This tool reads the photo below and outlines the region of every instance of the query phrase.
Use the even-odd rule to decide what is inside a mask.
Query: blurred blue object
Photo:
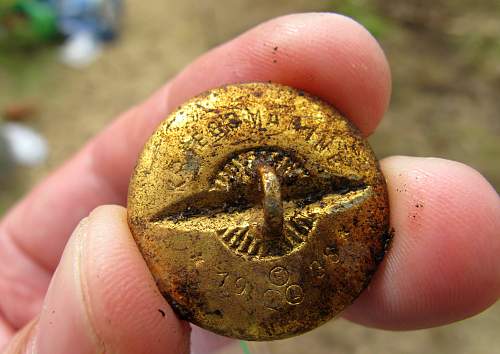
[[[118,34],[120,26],[120,20],[122,13],[122,0],[39,0],[45,2],[55,9],[57,16],[57,23],[59,31],[68,38],[61,49],[60,58],[63,63],[74,68],[81,68],[87,66],[97,58],[101,52],[101,43],[115,39]]]
[[[57,21],[59,29],[63,34],[70,37],[83,32],[91,34],[99,41],[108,41],[114,39],[117,35],[119,31],[121,14],[122,14],[122,0],[40,0],[51,5],[55,10],[57,14]]]

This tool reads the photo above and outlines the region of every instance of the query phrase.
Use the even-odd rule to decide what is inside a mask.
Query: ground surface
[[[500,91],[500,24],[497,17],[500,7],[496,1],[455,1],[452,6],[445,1],[414,1],[340,2],[296,0],[204,1],[187,0],[181,1],[152,0],[143,2],[129,0],[127,4],[123,35],[120,41],[108,48],[97,63],[81,71],[71,70],[56,63],[54,49],[37,50],[27,54],[0,54],[0,108],[11,101],[30,100],[37,104],[39,114],[29,123],[47,136],[52,151],[48,163],[39,168],[18,170],[9,178],[0,178],[0,214],[29,188],[73,153],[88,139],[119,113],[144,98],[195,57],[215,45],[266,19],[290,12],[340,9],[359,17],[378,35],[391,63],[394,79],[391,108],[380,128],[370,140],[379,158],[394,154],[444,157],[470,164],[483,173],[498,190],[500,186],[500,102],[498,98]],[[406,333],[396,333],[367,329],[339,319],[303,336],[270,344],[270,353],[458,353],[496,353],[500,345],[500,309],[499,305],[479,316],[447,327]]]

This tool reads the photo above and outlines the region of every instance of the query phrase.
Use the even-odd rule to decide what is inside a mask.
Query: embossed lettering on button
[[[312,329],[336,316],[358,296],[367,285],[383,256],[389,239],[389,211],[385,182],[371,149],[355,128],[331,106],[312,96],[291,88],[274,84],[252,83],[227,86],[212,90],[190,100],[170,115],[148,141],[139,159],[129,187],[128,220],[133,235],[163,295],[182,318],[222,335],[251,340],[271,340],[293,336]]]

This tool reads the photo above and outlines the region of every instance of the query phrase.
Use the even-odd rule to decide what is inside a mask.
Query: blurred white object
[[[48,149],[46,140],[42,136],[32,129],[20,123],[9,122],[2,125],[0,125],[0,134],[2,134],[5,140],[12,159],[16,163],[27,166],[35,166],[41,164],[46,160],[48,153]]]
[[[90,64],[98,57],[102,50],[102,45],[92,32],[86,31],[80,31],[70,36],[63,45],[60,52],[60,58],[63,63],[73,68],[82,68]]]

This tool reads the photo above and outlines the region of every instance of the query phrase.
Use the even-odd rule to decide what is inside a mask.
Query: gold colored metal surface
[[[149,140],[140,157],[129,187],[128,221],[136,241],[163,295],[182,318],[222,335],[251,340],[272,340],[296,335],[312,329],[337,315],[356,298],[367,285],[383,255],[389,236],[389,211],[385,182],[371,149],[353,126],[329,105],[309,95],[291,88],[274,84],[254,83],[228,86],[210,91],[187,102],[168,117]]]

